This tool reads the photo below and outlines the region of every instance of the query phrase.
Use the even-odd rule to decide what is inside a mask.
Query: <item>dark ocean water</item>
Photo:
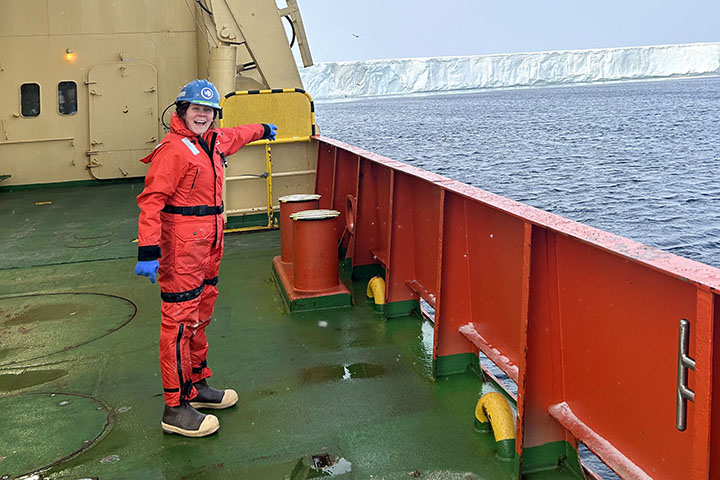
[[[494,90],[463,94],[369,99],[336,103],[317,103],[316,116],[322,134],[478,187],[539,208],[718,268],[720,263],[720,78],[693,79],[532,89]]]

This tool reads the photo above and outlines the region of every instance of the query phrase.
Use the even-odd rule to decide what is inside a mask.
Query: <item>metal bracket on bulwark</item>
[[[681,318],[679,328],[678,364],[677,385],[676,427],[680,431],[684,431],[687,426],[687,400],[694,401],[695,392],[689,389],[687,384],[688,378],[688,369],[695,371],[696,362],[688,356],[689,344],[689,333],[690,325],[689,321]]]

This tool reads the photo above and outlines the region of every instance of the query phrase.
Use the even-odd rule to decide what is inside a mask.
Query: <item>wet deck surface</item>
[[[297,479],[330,476],[341,478],[516,479],[512,464],[497,460],[493,436],[473,431],[473,410],[482,386],[479,378],[471,374],[431,379],[431,326],[414,315],[388,321],[375,314],[364,298],[365,283],[352,284],[355,307],[289,315],[272,279],[271,260],[279,251],[279,232],[227,235],[214,320],[208,329],[213,386],[236,388],[241,401],[233,408],[216,412],[222,426],[217,434],[198,440],[163,434],[159,425],[163,404],[158,359],[160,287],[134,275],[138,183],[100,187],[75,187],[0,193],[0,219],[4,226],[0,242],[0,431],[0,478],[10,478],[45,468],[42,475],[51,478],[126,478],[163,479],[192,478]],[[556,470],[533,478],[565,478]]]

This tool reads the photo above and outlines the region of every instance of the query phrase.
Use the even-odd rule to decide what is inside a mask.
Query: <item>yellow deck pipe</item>
[[[381,277],[376,276],[371,278],[368,284],[366,294],[369,300],[374,301],[375,307],[375,311],[379,313],[383,313],[385,304],[385,280]]]
[[[515,454],[515,425],[513,412],[504,396],[496,392],[490,392],[485,394],[478,400],[475,410],[475,423],[479,430],[484,431],[488,431],[492,428],[496,442],[498,456],[503,459],[513,459]]]

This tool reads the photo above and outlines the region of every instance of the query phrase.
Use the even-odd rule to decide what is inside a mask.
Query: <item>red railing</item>
[[[318,137],[317,190],[322,196],[320,207],[341,210],[339,233],[345,225],[348,196],[356,202],[352,240],[348,246],[354,268],[377,264],[385,270],[388,312],[402,314],[420,297],[435,308],[434,356],[441,374],[444,360],[482,352],[518,384],[516,453],[522,458],[523,450],[557,441],[582,441],[622,478],[693,479],[720,478],[720,394],[712,396],[720,387],[720,376],[713,378],[714,365],[720,367],[720,355],[713,356],[720,333],[713,328],[720,318],[720,271],[557,216],[325,137]],[[679,330],[681,319],[689,323],[686,360],[681,360]],[[691,401],[677,395],[683,371],[687,379],[686,397],[695,392]]]

